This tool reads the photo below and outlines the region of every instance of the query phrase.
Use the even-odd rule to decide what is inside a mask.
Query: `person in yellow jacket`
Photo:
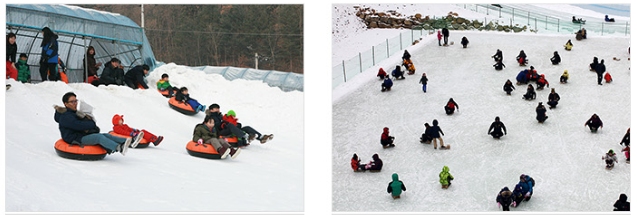
[[[455,179],[454,178],[449,172],[449,167],[445,165],[439,175],[440,180],[439,180],[441,184],[443,189],[447,189],[451,184],[451,180]]]
[[[560,83],[567,83],[568,78],[569,80],[569,75],[567,70],[564,70],[564,71],[560,78]]]
[[[565,45],[564,44],[565,50],[570,51],[572,49],[573,45],[570,39],[569,39]]]

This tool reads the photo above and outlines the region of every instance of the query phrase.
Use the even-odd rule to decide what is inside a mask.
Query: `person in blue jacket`
[[[525,201],[529,201],[533,193],[533,184],[531,181],[531,177],[527,175],[523,174],[520,176],[520,180],[518,184],[519,185],[520,185],[522,189],[522,193],[524,193],[524,199]]]
[[[54,34],[52,30],[47,27],[43,27],[42,32],[43,38],[41,43],[42,51],[40,63],[40,69],[39,71],[43,82],[44,81],[48,80],[53,81],[57,80],[57,75],[58,55],[58,40],[57,42],[58,35]]]
[[[526,84],[528,83],[527,74],[530,71],[526,70],[521,70],[523,71],[520,71],[516,77],[517,83],[518,85],[522,84]]]
[[[389,76],[386,76],[382,84],[381,83],[382,90],[381,88],[381,92],[383,92],[391,90],[392,85],[393,87],[393,82]]]
[[[399,65],[398,64],[392,72],[392,76],[397,79],[405,79],[404,74],[404,73],[401,69]]]

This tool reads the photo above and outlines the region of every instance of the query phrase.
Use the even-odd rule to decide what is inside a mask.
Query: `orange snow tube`
[[[236,147],[238,147],[237,142],[238,144],[238,140],[236,136],[221,136],[218,138],[225,139],[231,146]]]
[[[150,142],[148,140],[144,139],[143,138],[135,148],[144,148],[148,147]],[[112,134],[110,135],[115,136],[123,138],[129,138],[132,137],[127,135],[123,135],[113,132],[115,131],[110,131],[109,134]]]
[[[198,113],[194,111],[194,110],[188,103],[184,103],[177,101],[175,97],[171,97],[168,102],[170,107],[175,110],[183,114],[190,115],[194,115]]]
[[[100,160],[104,158],[107,153],[105,149],[98,145],[82,145],[84,146],[70,144],[66,143],[63,139],[59,139],[55,144],[54,148],[55,148],[57,154],[61,157],[70,159],[85,160]]]
[[[189,154],[193,156],[198,157],[210,159],[221,159],[221,156],[214,147],[210,144],[203,144],[197,145],[197,143],[193,141],[189,141],[187,144],[186,148]]]
[[[164,96],[165,97],[170,98],[171,96],[169,95],[169,91],[167,90],[162,91],[158,89],[158,92]]]

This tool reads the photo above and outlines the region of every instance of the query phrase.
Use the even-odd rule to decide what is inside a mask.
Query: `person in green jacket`
[[[159,91],[163,91],[167,90],[170,97],[174,96],[174,92],[180,89],[177,88],[172,86],[171,85],[169,82],[169,78],[168,74],[164,73],[165,74],[162,74],[161,78],[162,79],[157,82],[157,88]]]
[[[197,145],[204,144],[211,144],[217,151],[221,155],[221,159],[226,158],[228,154],[234,159],[240,152],[240,148],[235,149],[230,146],[228,142],[223,139],[217,138],[219,137],[215,128],[215,124],[214,120],[212,116],[206,116],[203,123],[197,124],[194,130],[193,135],[192,141],[197,143]]]
[[[387,192],[390,193],[394,200],[400,198],[400,193],[401,195],[402,191],[406,191],[406,189],[403,182],[399,180],[398,174],[397,173],[393,173],[392,178],[392,182],[389,183],[387,188]]]
[[[451,180],[455,179],[454,178],[449,172],[449,167],[445,165],[439,175],[440,180],[439,180],[442,186],[442,188],[447,189],[451,184]]]
[[[28,58],[26,54],[22,53],[19,58],[18,62],[15,65],[18,71],[18,81],[19,81],[23,83],[29,83],[31,82],[30,77],[31,79],[31,74],[29,66],[27,63]]]

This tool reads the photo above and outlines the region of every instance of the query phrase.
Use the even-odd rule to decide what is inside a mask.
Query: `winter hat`
[[[525,174],[521,174],[520,177],[520,179],[525,179],[526,174],[525,176]]]
[[[236,117],[236,113],[232,110],[229,110],[227,113],[227,115],[234,117]]]
[[[610,154],[614,154],[614,152],[611,148],[608,152]]]
[[[433,121],[433,125],[436,126],[438,125],[438,123],[437,119],[434,119]]]
[[[388,127],[384,127],[383,130],[383,132],[389,132],[389,128]]]
[[[123,122],[123,115],[121,115],[115,114],[112,119],[113,126],[114,125],[119,125],[119,121],[122,120]]]
[[[568,74],[568,70],[564,70],[563,74]]]
[[[496,116],[495,119],[496,121],[500,121],[500,120],[499,116]]]
[[[627,195],[622,193],[623,194],[620,194],[619,200],[621,201],[625,201],[623,202],[627,201]]]
[[[532,66],[530,66],[530,69],[533,70],[535,68]]]
[[[210,105],[209,108],[212,109],[216,108],[219,109],[220,107],[218,104],[214,103]]]

